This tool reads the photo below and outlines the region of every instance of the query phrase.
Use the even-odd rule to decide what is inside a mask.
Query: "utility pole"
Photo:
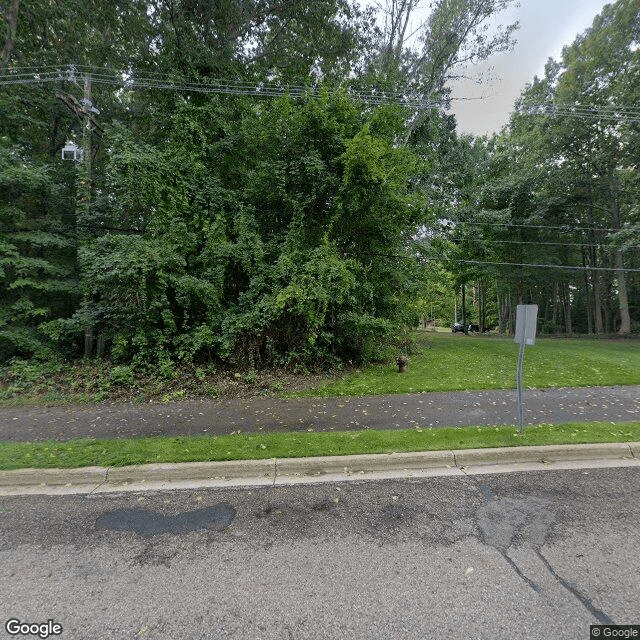
[[[92,105],[91,98],[91,76],[87,73],[84,77],[84,110],[82,122],[83,128],[82,142],[83,154],[84,174],[82,180],[82,186],[83,216],[86,223],[89,219],[89,212],[91,197],[92,142],[92,134],[91,113],[90,109]],[[91,357],[93,349],[93,327],[89,324],[85,330],[85,335],[84,354],[85,358]],[[82,213],[76,212],[76,220]]]
[[[91,183],[92,155],[92,128],[90,107],[91,103],[91,77],[88,73],[84,78],[84,98],[83,102],[84,106],[83,115],[83,130],[82,143],[84,167],[84,173],[82,181],[82,196],[85,212],[88,213],[90,203]]]
[[[92,137],[94,132],[100,138],[103,132],[102,128],[95,119],[94,115],[99,114],[99,110],[93,106],[92,99],[91,76],[87,73],[84,77],[83,98],[81,102],[70,93],[56,93],[56,97],[62,101],[80,120],[82,128],[82,159],[83,165],[78,183],[78,206],[76,210],[76,221],[82,223],[88,223],[90,219],[91,190],[92,182]],[[84,353],[85,357],[91,357],[93,350],[94,337],[92,325],[85,328],[85,338]],[[104,337],[98,336],[98,356],[104,352]],[[77,79],[73,67],[70,72],[69,80],[77,86]],[[80,224],[79,229],[84,228]]]

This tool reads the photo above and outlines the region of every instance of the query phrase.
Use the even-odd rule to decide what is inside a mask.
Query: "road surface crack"
[[[545,566],[549,572],[558,583],[572,594],[598,621],[601,624],[607,624],[611,625],[615,624],[605,613],[595,607],[589,598],[585,596],[569,584],[557,574],[546,558],[542,553],[539,548],[534,548],[535,553]]]

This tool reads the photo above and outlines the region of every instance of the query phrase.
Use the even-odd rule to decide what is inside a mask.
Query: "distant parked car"
[[[462,332],[466,334],[471,332],[480,333],[480,325],[476,324],[468,324],[464,325],[458,322],[452,326],[452,333]],[[484,333],[491,330],[485,326]]]

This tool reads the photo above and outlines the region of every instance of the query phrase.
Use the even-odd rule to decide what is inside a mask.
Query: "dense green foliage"
[[[29,159],[25,150],[15,145],[11,146],[6,140],[0,140],[0,301],[0,361],[14,353],[30,353],[40,356],[51,355],[43,342],[37,338],[32,329],[48,318],[67,315],[73,312],[79,300],[80,288],[75,270],[74,257],[75,242],[58,231],[65,218],[65,188],[55,182],[53,173],[47,164]]]
[[[478,141],[470,143],[468,154],[476,155],[458,201],[456,219],[459,223],[450,236],[456,247],[452,257],[474,262],[452,264],[460,282],[490,282],[501,331],[513,327],[516,303],[538,303],[542,330],[551,333],[627,333],[640,330],[639,225],[640,221],[638,169],[640,130],[637,107],[640,88],[640,9],[634,0],[621,0],[604,8],[591,27],[563,52],[561,61],[548,60],[544,79],[536,79],[523,93],[508,127],[478,154]],[[553,265],[574,266],[578,269],[552,269]],[[512,266],[490,266],[487,262],[505,263]]]
[[[78,254],[87,294],[82,310],[60,328],[79,331],[87,321],[113,341],[112,355],[119,361],[157,361],[175,355],[178,359],[233,358],[254,367],[329,356],[358,359],[367,356],[391,323],[403,319],[402,308],[416,291],[411,287],[412,263],[375,260],[370,254],[384,250],[402,250],[403,236],[418,223],[421,212],[407,188],[417,162],[409,148],[394,148],[391,140],[403,121],[388,108],[368,115],[341,95],[327,94],[321,97],[294,101],[285,97],[255,108],[251,102],[233,99],[211,100],[201,106],[184,105],[172,117],[165,142],[152,149],[125,136],[115,136],[113,159],[107,167],[108,187],[118,203],[107,212],[116,220],[137,221],[143,233],[136,235],[105,235],[84,244]]]
[[[539,302],[547,330],[631,331],[640,315],[640,287],[637,276],[621,269],[637,266],[638,119],[560,118],[535,109],[546,99],[594,106],[636,104],[638,96],[637,8],[632,0],[615,3],[526,92],[507,132],[491,142],[457,136],[453,117],[393,100],[374,105],[361,97],[384,90],[417,100],[447,100],[449,79],[459,66],[510,48],[515,25],[505,27],[488,39],[483,26],[511,0],[437,1],[422,28],[419,49],[408,48],[406,27],[418,2],[388,3],[386,27],[377,27],[373,13],[348,0],[280,1],[119,0],[113,3],[34,0],[11,0],[1,9],[0,96],[0,360],[105,355],[118,365],[171,371],[173,362],[212,362],[254,369],[281,365],[326,366],[337,361],[362,362],[380,357],[382,345],[430,312],[451,316],[452,289],[469,293],[464,319],[507,330],[517,301]],[[535,263],[588,266],[585,272],[543,271],[494,264]],[[544,245],[561,227],[587,248]],[[265,97],[240,95],[256,85],[302,88]],[[81,163],[62,160],[60,150],[71,140],[85,152]],[[607,238],[584,238],[578,227],[612,228]],[[133,76],[147,78],[133,89],[124,82]]]

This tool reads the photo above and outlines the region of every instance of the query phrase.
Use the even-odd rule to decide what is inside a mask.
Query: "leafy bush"
[[[133,385],[135,381],[135,373],[132,366],[121,365],[119,366],[115,366],[110,370],[108,379],[111,383],[127,387]]]
[[[105,192],[113,194],[95,210],[107,220],[126,220],[145,229],[143,234],[106,234],[83,242],[77,251],[85,299],[72,316],[47,325],[52,339],[80,342],[86,326],[107,339],[112,361],[120,365],[152,370],[162,377],[174,377],[175,363],[222,362],[244,370],[281,365],[300,368],[334,366],[339,359],[361,362],[383,357],[382,341],[413,312],[409,303],[419,286],[414,262],[371,257],[376,254],[403,251],[407,230],[416,228],[423,208],[408,186],[419,159],[408,149],[395,143],[405,121],[402,109],[382,106],[379,112],[365,113],[345,95],[327,93],[295,102],[286,98],[266,104],[258,111],[240,102],[224,104],[212,100],[198,106],[186,104],[176,110],[166,139],[154,145],[135,141],[125,129],[114,126],[112,152],[107,163]],[[211,122],[235,121],[233,146]]]

